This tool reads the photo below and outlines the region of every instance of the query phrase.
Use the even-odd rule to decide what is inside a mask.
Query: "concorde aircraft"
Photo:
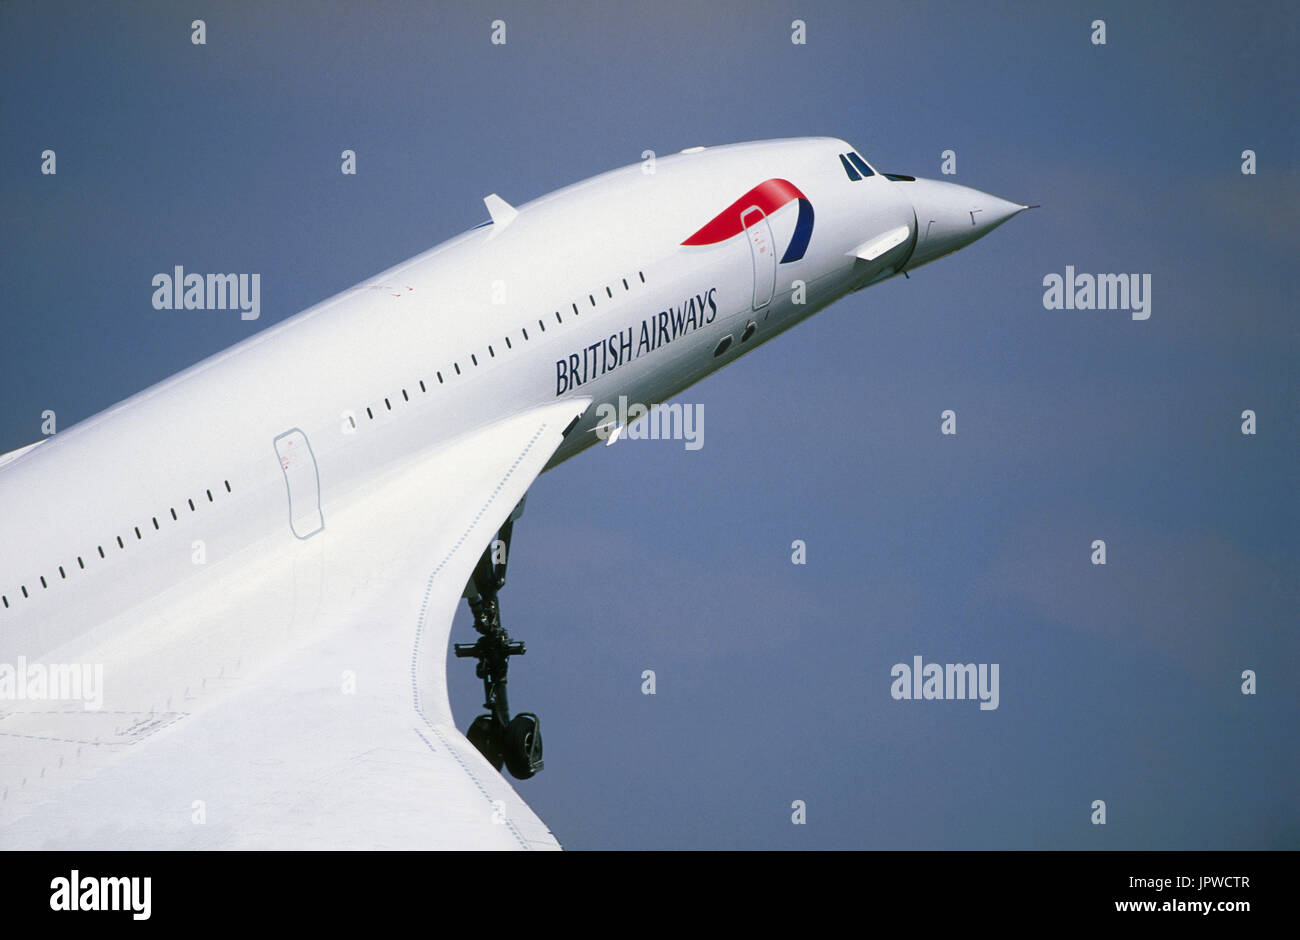
[[[523,645],[507,633],[498,606],[513,528],[532,480],[591,446],[618,437],[602,404],[663,401],[845,295],[963,248],[1027,207],[958,185],[880,172],[840,138],[799,138],[703,148],[615,170],[514,207],[494,193],[485,199],[491,220],[314,306],[56,435],[0,457],[0,846],[8,848],[558,848],[557,840],[499,772],[524,780],[543,768],[540,719],[530,712],[510,715],[506,670]],[[456,656],[475,661],[488,701],[463,735],[453,721],[445,682],[451,623],[462,597],[473,611],[477,642],[455,644]]]

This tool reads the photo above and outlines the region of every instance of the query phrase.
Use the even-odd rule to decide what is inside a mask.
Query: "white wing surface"
[[[454,726],[446,690],[446,652],[453,615],[476,561],[561,442],[565,429],[588,402],[568,401],[531,410],[488,426],[405,461],[308,539],[276,538],[221,563],[200,588],[176,589],[115,618],[64,648],[45,652],[43,662],[102,665],[102,707],[88,710],[82,702],[7,701],[0,717],[0,848],[558,848],[548,829]]]

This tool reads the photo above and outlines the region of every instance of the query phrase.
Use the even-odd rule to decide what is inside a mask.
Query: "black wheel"
[[[539,721],[536,715],[529,713],[520,713],[510,722],[505,735],[505,749],[506,765],[511,775],[520,780],[531,778],[542,766],[542,741]]]
[[[493,720],[490,715],[480,715],[473,722],[467,732],[466,736],[470,743],[476,747],[496,770],[500,771],[503,764],[503,756]]]

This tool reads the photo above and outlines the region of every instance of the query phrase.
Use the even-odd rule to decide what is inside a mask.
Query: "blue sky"
[[[517,203],[614,166],[696,145],[814,134],[846,137],[880,169],[938,178],[941,151],[957,152],[957,183],[1041,205],[959,254],[846,299],[683,394],[705,408],[705,447],[641,440],[587,453],[536,483],[518,528],[503,613],[530,653],[511,670],[511,704],[542,714],[548,769],[518,789],[569,848],[1300,848],[1297,676],[1297,225],[1296,16],[1294,5],[805,3],[464,5],[204,4],[202,8],[10,2],[0,7],[3,228],[0,262],[0,452],[35,441],[47,407],[64,427],[482,220],[487,192]],[[261,272],[263,317],[152,309],[150,278],[179,264],[190,270]],[[1000,663],[1000,707],[890,699],[890,667],[912,660]],[[1153,314],[1044,309],[1042,278],[1069,265],[1079,271],[1150,273]],[[467,724],[482,694],[468,664],[451,662],[452,703]],[[957,411],[958,435],[939,435],[939,412]],[[1093,538],[1108,543],[1106,567],[1087,563]],[[207,46],[191,45],[189,20],[206,19]],[[1258,670],[1259,694],[1242,696],[1240,672]],[[343,148],[358,153],[356,177],[338,173]],[[791,19],[807,21],[807,46],[790,44]],[[489,44],[490,21],[507,21],[507,45]],[[43,149],[57,151],[57,176],[39,174]],[[792,540],[807,541],[808,565],[790,564]],[[1259,434],[1240,434],[1241,411],[1258,413]],[[1107,825],[1089,824],[1094,799],[1107,801]],[[791,801],[806,801],[807,825],[791,825]],[[1240,173],[1242,150],[1257,152],[1257,175]],[[657,695],[640,694],[645,668],[657,671]],[[1090,43],[1095,18],[1106,20],[1106,45]],[[472,638],[463,612],[453,639]]]

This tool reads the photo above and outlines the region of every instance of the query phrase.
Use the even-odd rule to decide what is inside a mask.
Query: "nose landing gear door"
[[[765,214],[756,206],[751,206],[742,213],[741,220],[748,237],[753,264],[753,295],[752,310],[757,311],[768,306],[772,300],[775,286],[777,261],[773,237],[770,225]]]
[[[323,517],[320,505],[319,475],[313,453],[304,432],[294,428],[274,438],[274,446],[285,478],[289,505],[290,529],[297,538],[305,539],[323,530]]]

